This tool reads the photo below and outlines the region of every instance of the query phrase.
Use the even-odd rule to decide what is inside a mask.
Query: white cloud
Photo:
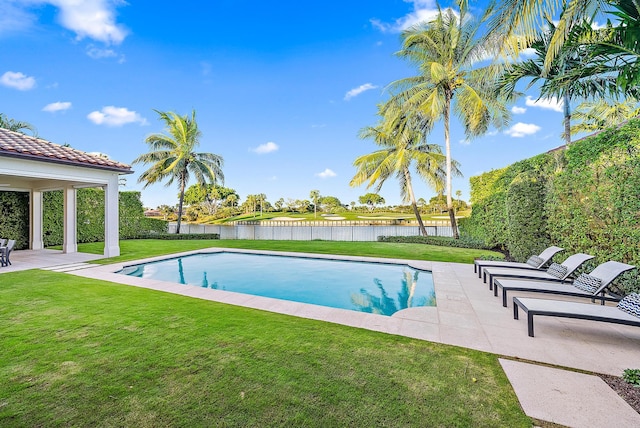
[[[405,0],[405,2],[412,3],[414,11],[398,19],[391,23],[386,23],[376,19],[371,19],[370,21],[373,26],[383,32],[398,33],[403,31],[417,24],[431,21],[438,15],[437,5],[435,0]]]
[[[127,30],[121,25],[116,23],[115,17],[116,15],[115,10],[116,6],[127,3],[117,0],[46,0],[46,2],[58,7],[60,11],[59,19],[62,26],[76,33],[78,39],[88,38],[102,42],[106,44],[120,44],[125,38],[127,34]]]
[[[521,50],[519,54],[520,57],[523,58],[530,58],[535,56],[536,54],[536,50],[533,48],[526,48],[522,50]]]
[[[558,112],[563,112],[564,105],[562,100],[559,100],[555,97],[540,99],[537,100],[530,96],[527,96],[525,104],[528,106],[534,107],[551,110]]]
[[[17,72],[7,71],[0,78],[0,84],[12,88],[17,89],[22,91],[29,90],[35,87],[36,82],[34,77],[27,76],[21,72]]]
[[[27,30],[36,25],[37,15],[28,9],[45,4],[49,4],[59,9],[58,20],[62,26],[74,32],[78,40],[88,38],[108,44],[120,44],[129,33],[124,27],[116,22],[116,7],[127,3],[121,0],[30,0],[24,1],[0,0],[0,34]]]
[[[541,128],[537,125],[518,122],[508,129],[504,133],[512,137],[520,138],[528,135],[532,135],[538,132]]]
[[[93,59],[114,58],[118,58],[117,62],[121,64],[125,62],[125,56],[118,53],[114,50],[109,48],[100,48],[93,45],[89,45],[86,50],[88,56]]]
[[[104,125],[116,127],[131,123],[139,123],[144,126],[148,123],[145,118],[141,117],[137,112],[128,110],[127,108],[111,106],[106,106],[100,111],[91,112],[87,117],[89,120],[98,125]]]
[[[337,175],[335,172],[328,168],[323,171],[319,173],[316,173],[315,175],[323,179],[334,177]]]
[[[515,114],[524,114],[527,110],[526,108],[515,106],[514,105],[511,109],[511,112]]]
[[[459,139],[459,144],[467,146],[471,144],[471,141],[468,139],[461,139],[460,141]]]
[[[348,101],[352,98],[357,96],[366,91],[378,88],[379,87],[370,83],[365,83],[367,84],[360,85],[359,87],[349,90],[345,95],[344,100]]]
[[[262,144],[251,150],[252,151],[258,154],[265,154],[273,152],[278,150],[280,148],[279,147],[276,143],[272,142],[269,142]]]
[[[0,14],[0,35],[14,33],[23,31],[33,26],[36,18],[33,14],[24,9],[24,5],[20,4],[19,6],[16,2],[0,0],[0,10],[2,11]]]
[[[72,107],[72,103],[70,102],[55,102],[47,105],[42,109],[42,111],[49,112],[55,112],[67,110]]]

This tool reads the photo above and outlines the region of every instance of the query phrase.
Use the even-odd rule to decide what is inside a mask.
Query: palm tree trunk
[[[457,224],[453,207],[452,194],[452,163],[450,143],[450,131],[449,127],[450,123],[450,115],[451,95],[446,93],[446,97],[444,113],[444,131],[446,155],[446,183],[447,207],[454,239],[459,239]]]
[[[180,186],[180,193],[178,211],[176,234],[180,234],[181,221],[183,208],[183,204],[185,189],[185,185],[184,174],[181,175]]]
[[[571,144],[571,126],[570,124],[571,120],[570,103],[570,99],[567,93],[563,96],[564,112],[564,136],[567,146]]]
[[[426,229],[424,225],[419,211],[417,205],[412,187],[410,174],[408,168],[404,168],[404,172],[407,189],[407,192],[409,196],[414,213],[419,224],[420,233],[424,236],[428,236]]]

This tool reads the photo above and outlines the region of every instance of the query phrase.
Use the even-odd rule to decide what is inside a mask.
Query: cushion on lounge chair
[[[617,306],[619,309],[637,317],[640,317],[640,294],[636,293],[631,293],[624,298],[619,302]]]
[[[538,256],[534,255],[532,256],[525,262],[529,265],[536,268],[540,267],[545,261],[545,260]]]
[[[568,269],[566,266],[560,264],[554,263],[553,262],[547,270],[547,273],[560,279],[564,278],[567,273]]]
[[[575,287],[583,291],[588,292],[592,294],[595,294],[597,290],[601,287],[602,283],[602,279],[583,273],[572,283]]]

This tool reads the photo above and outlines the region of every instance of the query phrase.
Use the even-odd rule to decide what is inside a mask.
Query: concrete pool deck
[[[127,276],[115,273],[124,266],[167,258],[166,256],[125,263],[99,266],[70,261],[68,265],[56,265],[49,269],[81,276],[230,304],[329,322],[489,352],[510,358],[500,360],[526,414],[533,418],[568,426],[640,426],[640,416],[597,376],[579,373],[574,370],[620,376],[624,369],[640,366],[640,328],[579,320],[535,317],[536,337],[528,337],[526,319],[514,320],[511,306],[503,308],[501,302],[473,272],[473,266],[468,264],[347,257],[312,254],[314,258],[334,258],[361,261],[397,262],[433,272],[437,306],[406,309],[390,317],[216,290]],[[222,248],[174,254],[170,257],[195,253],[224,251]],[[296,256],[301,254],[278,252],[274,254]],[[253,251],[246,252],[272,254],[270,251]],[[17,252],[12,257],[15,266],[17,258]],[[551,364],[562,368],[544,367]]]

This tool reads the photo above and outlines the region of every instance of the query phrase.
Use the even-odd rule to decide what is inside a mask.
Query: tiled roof
[[[69,147],[63,146],[38,138],[0,128],[0,156],[8,156],[27,159],[67,164],[79,166],[103,169],[112,170],[124,173],[132,173],[131,166],[93,154],[91,154]]]

